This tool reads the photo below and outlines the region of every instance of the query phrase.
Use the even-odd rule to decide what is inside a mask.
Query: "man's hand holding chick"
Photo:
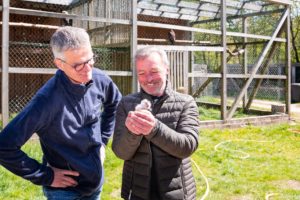
[[[156,120],[155,118],[150,111],[151,109],[151,104],[150,102],[146,100],[142,100],[141,104],[137,105],[135,109],[135,111],[131,111],[129,112],[125,122],[126,127],[133,133],[137,135],[149,135],[154,127],[155,127]]]

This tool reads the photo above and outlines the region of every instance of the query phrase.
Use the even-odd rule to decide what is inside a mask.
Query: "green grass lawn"
[[[203,172],[208,180],[210,191],[206,199],[211,200],[264,200],[268,194],[270,200],[300,200],[300,133],[293,132],[293,130],[300,130],[300,124],[292,126],[284,124],[264,127],[248,127],[239,129],[213,130],[202,130],[200,133],[200,140],[199,147],[192,157],[198,166]],[[44,199],[40,187],[23,180],[0,167],[0,200]],[[103,200],[120,199],[121,174],[122,170],[122,161],[115,157],[109,145],[108,147],[105,165],[106,173],[106,178],[102,196]],[[40,160],[41,154],[38,141],[32,140],[24,146],[24,150],[34,157]],[[197,183],[198,191],[197,189],[198,200],[205,193],[206,187],[204,179],[198,171],[195,165],[193,165],[194,173]]]
[[[201,121],[214,120],[221,120],[221,111],[219,109],[211,108],[210,108],[206,106],[199,106],[199,111],[200,119]],[[233,117],[234,118],[240,118],[256,116],[253,114],[246,114],[241,111],[242,110],[237,110],[239,111],[236,111]]]

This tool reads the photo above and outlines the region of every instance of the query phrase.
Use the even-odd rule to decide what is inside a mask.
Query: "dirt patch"
[[[296,129],[294,129],[291,128],[287,130],[293,133],[300,134],[300,130]]]
[[[274,184],[279,187],[285,189],[299,190],[300,192],[300,181],[294,180],[283,180],[281,181],[275,181]]]
[[[110,196],[114,198],[120,198],[121,190],[122,189],[118,189],[114,190],[114,191],[110,193]]]
[[[251,195],[244,195],[242,196],[236,196],[231,198],[231,200],[252,200],[253,199]]]

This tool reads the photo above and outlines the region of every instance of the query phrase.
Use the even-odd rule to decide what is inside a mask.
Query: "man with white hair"
[[[169,68],[169,62],[165,51],[152,47],[147,47],[137,51],[135,58],[136,68],[139,83],[141,87],[141,92],[128,95],[122,98],[117,110],[115,131],[113,137],[112,149],[117,156],[124,160],[121,195],[123,199],[140,200],[158,200],[162,199],[175,200],[183,199],[192,200],[196,199],[196,188],[191,166],[190,157],[193,152],[197,149],[198,145],[199,117],[198,108],[193,98],[189,95],[176,92],[172,89],[168,80]]]
[[[94,200],[99,199],[103,181],[103,162],[104,154],[100,154],[100,149],[103,151],[114,129],[116,108],[121,98],[120,92],[111,79],[100,70],[93,67],[95,59],[91,46],[89,36],[84,29],[66,26],[58,29],[53,35],[50,42],[54,56],[54,62],[58,69],[57,73],[41,88],[21,113],[14,118],[4,129],[0,134],[0,164],[15,174],[38,185],[42,185],[45,196],[50,200]],[[22,145],[31,137],[35,132],[39,137],[43,153],[43,164],[25,154],[21,149]]]

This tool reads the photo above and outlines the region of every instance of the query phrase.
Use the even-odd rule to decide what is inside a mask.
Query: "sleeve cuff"
[[[157,133],[159,129],[161,121],[160,123],[160,121],[156,119],[155,125],[150,134],[144,137],[146,138],[146,139],[150,141]]]

